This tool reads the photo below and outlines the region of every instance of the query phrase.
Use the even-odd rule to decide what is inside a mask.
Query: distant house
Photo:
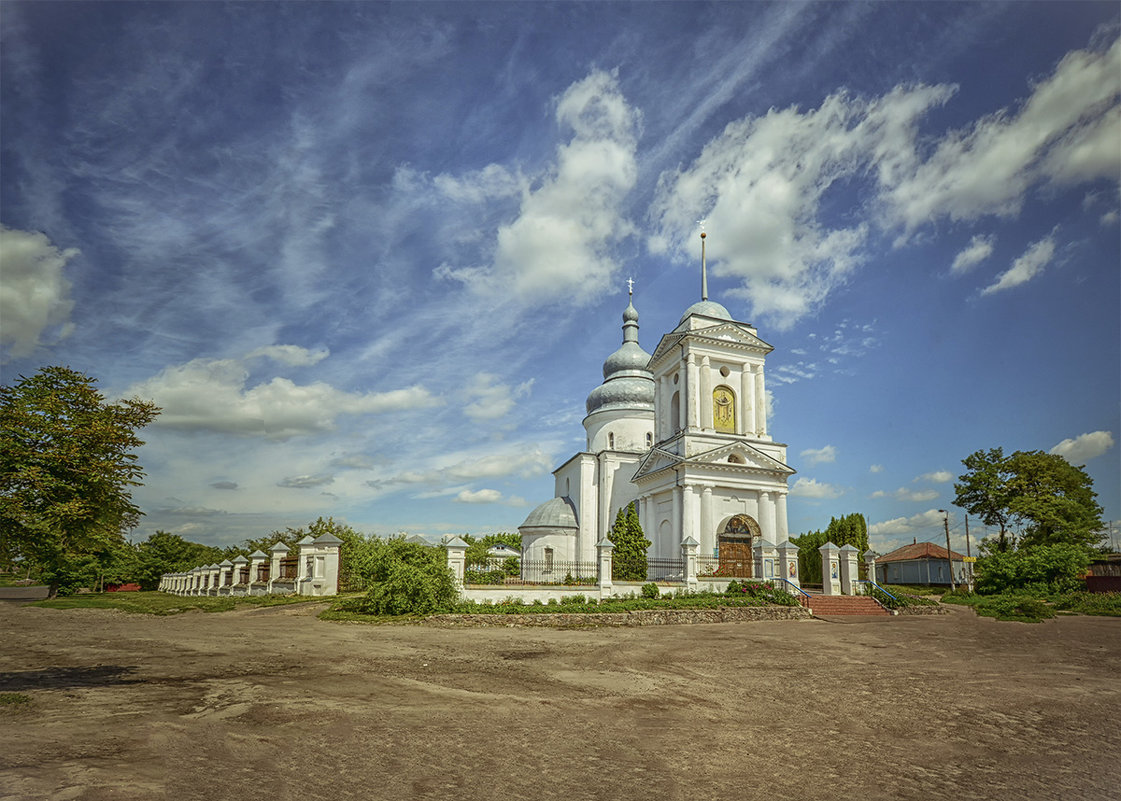
[[[965,584],[968,579],[968,571],[962,555],[952,551],[948,560],[946,548],[929,542],[908,544],[876,559],[876,581],[881,584],[950,585],[950,566],[948,562],[952,560],[955,584]]]
[[[1100,593],[1115,592],[1121,592],[1121,554],[1114,553],[1105,555],[1093,560],[1085,580],[1087,591]]]
[[[508,557],[516,557],[520,558],[521,554],[520,550],[512,547],[504,543],[500,543],[492,546],[488,550],[488,558],[493,559],[502,560]]]

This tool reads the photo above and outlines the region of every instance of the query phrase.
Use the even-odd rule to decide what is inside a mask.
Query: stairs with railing
[[[853,615],[890,617],[891,613],[873,598],[868,596],[824,595],[818,594],[812,594],[801,598],[803,605],[810,609],[814,615],[824,617]]]

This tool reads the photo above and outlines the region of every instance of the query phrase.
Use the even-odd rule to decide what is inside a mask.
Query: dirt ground
[[[1038,624],[1000,623],[957,608],[950,615],[841,623],[816,621],[667,626],[632,629],[440,628],[329,623],[317,620],[307,606],[155,618],[100,610],[50,610],[0,603],[0,691],[31,695],[30,709],[0,708],[0,799],[268,799],[725,799],[1117,799],[1121,784],[1121,619],[1066,617]]]

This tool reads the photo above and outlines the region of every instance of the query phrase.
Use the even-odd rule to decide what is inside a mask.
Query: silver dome
[[[653,409],[655,389],[652,375],[647,368],[650,356],[638,343],[638,313],[631,302],[623,313],[623,343],[603,364],[604,383],[590,393],[586,402],[587,415],[605,408],[626,408],[646,411]]]
[[[727,309],[722,305],[714,301],[706,300],[696,302],[688,308],[679,320],[679,325],[684,322],[690,316],[694,314],[703,316],[725,320],[732,321],[733,319]]]
[[[575,508],[571,500],[566,497],[554,497],[535,508],[527,517],[519,529],[528,528],[570,528],[574,529],[578,527]]]

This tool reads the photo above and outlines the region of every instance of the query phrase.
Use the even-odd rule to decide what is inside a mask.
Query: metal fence
[[[697,572],[699,577],[710,576],[728,578],[754,578],[752,561],[748,559],[722,559],[717,556],[699,556]]]
[[[464,582],[467,585],[504,585],[515,586],[538,585],[595,586],[598,580],[598,568],[595,562],[562,561],[558,560],[529,560],[521,559],[519,566],[519,572],[511,575],[510,571],[502,568],[495,569],[492,564],[485,563],[465,566]]]
[[[298,557],[289,557],[280,560],[280,570],[277,580],[296,579],[298,574]]]

